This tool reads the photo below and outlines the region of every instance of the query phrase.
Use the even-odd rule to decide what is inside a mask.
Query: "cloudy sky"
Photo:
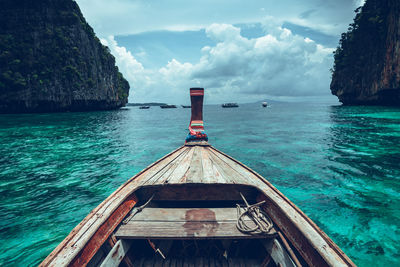
[[[265,99],[289,101],[336,101],[335,97],[331,96],[329,87],[331,75],[329,71],[333,63],[332,53],[340,38],[341,33],[347,30],[348,24],[352,22],[355,9],[362,4],[363,0],[228,0],[204,0],[200,1],[164,0],[77,0],[83,14],[104,45],[108,46],[115,57],[120,70],[129,82],[131,87],[129,102],[145,102],[158,101],[176,104],[189,103],[188,87],[206,87],[206,103],[237,102],[241,103],[259,101]]]

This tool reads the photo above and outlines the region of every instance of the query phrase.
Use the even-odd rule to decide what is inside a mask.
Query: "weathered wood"
[[[277,233],[282,243],[282,245],[286,250],[297,267],[302,267],[302,265],[295,254],[292,249],[288,243],[286,239],[280,231],[277,232]]]
[[[277,266],[292,267],[296,267],[295,263],[292,260],[286,251],[282,248],[281,244],[276,240],[278,239],[274,239],[270,241],[263,241],[263,243],[268,253],[274,261],[275,262]]]
[[[161,221],[178,222],[197,221],[201,222],[212,221],[231,221],[236,222],[237,218],[237,212],[236,208],[145,208],[141,212],[136,214],[130,221]]]
[[[109,237],[123,219],[127,214],[133,207],[137,202],[135,195],[131,195],[128,199],[123,202],[112,214],[100,228],[94,234],[86,245],[80,252],[72,261],[70,265],[73,266],[79,266],[86,265]]]
[[[242,233],[236,228],[237,214],[236,208],[199,208],[195,209],[175,208],[146,208],[125,225],[120,226],[115,235],[119,238],[131,238],[135,239],[146,238],[201,238],[261,238],[266,236],[251,235]],[[247,218],[247,222],[251,227],[253,222]],[[273,230],[270,233],[271,236],[277,232]]]
[[[264,238],[268,236],[264,235],[251,235],[240,232],[237,228],[235,221],[192,221],[184,222],[180,221],[176,222],[168,221],[130,221],[129,223],[120,227],[115,234],[119,239],[143,239],[147,238],[156,239],[161,239],[168,238],[179,239],[206,238],[204,239],[215,238],[221,239],[230,238]],[[275,232],[271,231],[272,236]]]
[[[186,148],[176,157],[163,167],[163,169],[154,175],[149,179],[146,182],[142,183],[146,185],[155,184],[161,184],[168,180],[170,176],[181,163],[182,160],[186,158],[190,150]]]
[[[203,177],[202,177],[200,182],[205,183],[211,183],[217,181],[215,174],[213,170],[213,164],[209,157],[209,153],[206,148],[205,150],[204,147],[201,151],[202,165],[203,173]]]
[[[169,184],[178,183],[184,183],[186,179],[186,173],[188,172],[194,151],[194,148],[196,147],[191,147],[185,158],[182,159],[180,164],[168,178],[169,179],[162,182],[165,183],[168,181]]]
[[[212,153],[209,153],[209,156],[213,163],[215,167],[222,175],[225,179],[227,184],[228,183],[232,183],[236,184],[240,183],[241,184],[246,184],[250,182],[246,181],[243,181],[243,180],[240,174],[233,169],[230,165],[220,159],[219,157]]]
[[[129,250],[131,246],[131,242],[123,240],[118,240],[117,242],[103,261],[100,267],[112,267],[119,266],[125,256]]]
[[[210,154],[214,156],[220,160],[219,164],[224,168],[229,169],[230,169],[235,173],[233,177],[237,177],[236,183],[250,184],[259,186],[259,185],[263,184],[258,177],[244,168],[241,164],[234,161],[220,153],[218,153],[215,149],[211,148],[208,149],[208,150]]]
[[[197,146],[193,148],[194,152],[190,163],[190,167],[186,176],[186,183],[198,183],[203,181],[203,172],[202,157],[202,153],[203,147]]]
[[[185,147],[178,153],[175,153],[171,155],[167,158],[163,160],[158,164],[149,170],[148,173],[143,174],[140,178],[141,185],[145,185],[157,183],[158,180],[160,180],[160,177],[164,177],[167,172],[171,172],[172,171],[178,166],[180,161],[184,158],[185,158],[190,149]]]
[[[111,248],[113,248],[118,241],[116,238],[114,234],[111,234],[109,238],[108,237],[108,242]],[[134,266],[128,255],[127,256],[123,258],[123,261],[127,267],[132,267]]]

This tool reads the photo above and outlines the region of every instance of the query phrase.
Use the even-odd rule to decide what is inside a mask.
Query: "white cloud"
[[[130,69],[130,73],[134,74],[141,73],[145,70],[144,69],[141,63],[137,61],[131,53],[130,51],[127,51],[125,47],[119,47],[113,36],[110,36],[106,39],[103,38],[100,40],[102,44],[112,49],[113,53],[116,58],[117,62],[117,65],[123,68]]]
[[[131,85],[134,95],[130,98],[130,102],[153,101],[165,101],[178,104],[188,102],[188,87],[201,86],[206,88],[209,103],[214,103],[232,101],[251,101],[266,98],[282,98],[329,95],[330,69],[332,62],[332,53],[333,49],[325,47],[308,38],[293,34],[291,31],[276,24],[266,23],[266,34],[258,38],[249,39],[242,36],[239,28],[226,24],[212,24],[206,28],[206,35],[216,41],[216,45],[203,47],[201,51],[202,55],[198,63],[182,63],[175,59],[171,59],[166,66],[159,69],[145,69],[131,53],[118,45],[112,36],[101,41],[108,45],[115,56],[120,69]]]
[[[363,0],[305,0],[301,1],[293,0],[256,0],[252,1],[232,0],[216,1],[212,0],[194,1],[173,0],[165,1],[125,0],[77,0],[85,17],[101,37],[112,35],[124,35],[150,31],[165,30],[197,30],[213,23],[222,23],[233,24],[259,22],[268,16],[279,18],[280,22],[286,21],[315,29],[325,33],[339,36],[341,32],[346,30],[354,15],[353,10],[363,2]]]

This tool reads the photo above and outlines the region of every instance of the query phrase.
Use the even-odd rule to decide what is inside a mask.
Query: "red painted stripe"
[[[98,229],[91,238],[86,244],[79,254],[73,259],[69,266],[86,266],[91,259],[101,247],[108,238],[119,224],[138,201],[138,200],[134,194],[132,194],[124,201]]]
[[[200,91],[192,90],[194,91],[190,91],[190,95],[192,96],[199,95],[204,95],[204,91]]]

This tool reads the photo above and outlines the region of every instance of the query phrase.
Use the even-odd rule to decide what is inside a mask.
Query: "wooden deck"
[[[209,183],[214,184],[218,183],[223,184],[244,184],[258,187],[263,184],[258,177],[244,169],[241,165],[227,157],[210,146],[203,145],[201,146],[184,146],[172,153],[141,175],[135,179],[137,186],[144,186],[166,184],[189,184],[187,183],[205,184]]]
[[[104,229],[111,221],[113,225],[118,225],[137,202],[145,201],[150,193],[156,192],[155,199],[163,200],[162,196],[167,192],[177,198],[183,195],[182,200],[187,196],[196,197],[196,191],[187,191],[183,189],[203,185],[210,185],[206,190],[217,190],[207,195],[212,199],[212,195],[225,194],[227,190],[215,189],[219,186],[245,186],[256,189],[260,193],[252,194],[260,200],[266,200],[265,209],[275,224],[279,226],[282,232],[299,252],[303,255],[306,262],[311,266],[333,265],[338,266],[354,266],[350,259],[334,244],[330,238],[313,223],[308,217],[280,192],[265,179],[249,168],[234,159],[203,142],[182,146],[151,165],[127,181],[89,214],[49,256],[42,262],[41,266],[48,266],[81,265],[86,263],[92,256],[88,250],[88,255],[82,258],[82,250],[86,249],[88,243],[92,242],[91,246],[96,250],[112,233]],[[147,190],[147,188],[157,188],[141,199],[140,191]],[[161,193],[160,188],[168,189]],[[174,189],[168,185],[178,186]],[[180,192],[179,186],[184,187]]]
[[[236,208],[145,208],[143,211],[137,214],[126,224],[121,225],[115,234],[118,239],[166,239],[170,238],[189,239],[194,238],[199,239],[203,238],[208,239],[212,238],[217,239],[261,238],[265,238],[267,235],[251,235],[245,234],[239,231],[236,226],[237,216],[237,212]],[[268,236],[276,235],[276,231],[272,228]],[[248,219],[247,224],[252,227],[256,226]]]

